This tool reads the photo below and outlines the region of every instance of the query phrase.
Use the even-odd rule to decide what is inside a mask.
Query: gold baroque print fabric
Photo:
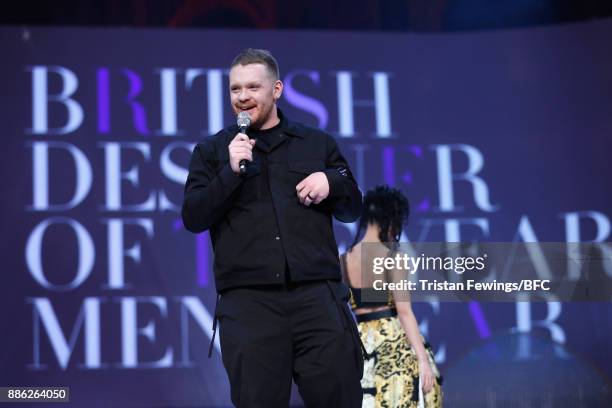
[[[364,374],[361,382],[364,393],[362,408],[438,408],[442,406],[441,378],[430,348],[426,349],[432,369],[436,378],[433,389],[426,394],[419,390],[419,372],[416,354],[410,346],[404,331],[397,317],[389,317],[358,323],[361,339],[368,354],[365,358]]]

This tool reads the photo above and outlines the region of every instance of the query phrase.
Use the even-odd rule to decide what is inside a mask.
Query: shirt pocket
[[[288,161],[288,167],[289,171],[296,174],[303,175],[302,179],[311,174],[316,172],[325,170],[325,164],[321,161],[313,160],[315,161]]]
[[[290,182],[292,186],[292,190],[291,195],[295,198],[295,203],[299,203],[296,191],[296,187],[300,182],[313,173],[318,172],[325,170],[325,165],[323,161],[311,160],[313,161],[294,161],[288,163],[288,175]],[[316,206],[312,205],[309,207],[304,206],[304,208],[308,208],[312,209]]]

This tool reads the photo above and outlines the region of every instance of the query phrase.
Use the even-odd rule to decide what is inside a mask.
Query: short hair
[[[351,248],[355,246],[359,241],[360,233],[371,223],[377,224],[381,230],[379,236],[381,242],[387,244],[391,238],[391,243],[395,243],[399,241],[404,225],[408,219],[410,214],[410,208],[409,201],[399,189],[393,188],[387,185],[378,185],[374,189],[370,190],[365,194],[361,217],[357,231]]]
[[[248,48],[239,53],[234,59],[230,68],[232,68],[237,65],[262,64],[264,65],[275,80],[281,79],[280,78],[278,63],[269,50]]]

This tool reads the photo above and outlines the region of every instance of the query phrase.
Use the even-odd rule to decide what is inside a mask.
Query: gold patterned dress
[[[361,339],[368,354],[365,358],[364,373],[361,383],[364,390],[362,408],[420,408],[437,408],[442,406],[441,376],[436,366],[431,348],[428,343],[424,343],[431,367],[436,380],[432,389],[425,395],[419,385],[419,368],[416,354],[410,346],[405,333],[397,317],[392,315],[368,320],[367,316],[379,312],[375,312],[358,316],[358,327]]]

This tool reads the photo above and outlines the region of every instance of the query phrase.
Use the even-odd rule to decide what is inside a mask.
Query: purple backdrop
[[[279,60],[285,89],[280,105],[289,117],[324,128],[336,137],[363,190],[383,182],[397,186],[407,194],[414,208],[405,239],[413,241],[609,241],[612,198],[609,186],[612,119],[612,20],[565,26],[467,34],[387,34],[226,31],[176,31],[119,29],[1,28],[3,90],[0,95],[3,128],[2,241],[3,266],[0,385],[69,385],[74,406],[229,406],[227,382],[218,351],[211,360],[206,358],[214,294],[208,235],[195,236],[183,230],[178,214],[191,146],[233,120],[227,94],[227,68],[234,55],[246,46],[270,49]],[[528,304],[429,303],[413,305],[423,331],[434,346],[444,375],[448,406],[470,405],[477,401],[520,401],[535,393],[551,399],[557,394],[569,406],[579,406],[572,398],[582,392],[581,403],[598,402],[610,397],[612,310],[609,303],[540,303]],[[356,225],[335,225],[341,250],[350,242]],[[525,370],[541,379],[541,383],[530,381]]]

